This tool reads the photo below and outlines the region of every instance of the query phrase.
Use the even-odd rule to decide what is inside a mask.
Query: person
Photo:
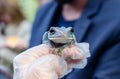
[[[119,17],[120,11],[118,7],[120,7],[120,1],[118,0],[70,0],[57,0],[52,2],[41,7],[36,15],[36,18],[33,26],[31,39],[30,43],[30,47],[33,47],[32,50],[34,50],[34,52],[30,51],[31,50],[27,51],[27,53],[32,52],[31,54],[27,54],[26,58],[30,58],[30,56],[39,56],[40,52],[39,46],[38,47],[34,47],[35,46],[40,45],[42,42],[42,37],[45,32],[52,26],[56,26],[59,27],[63,26],[67,27],[68,26],[72,26],[76,37],[77,42],[86,42],[90,43],[91,56],[88,60],[87,66],[83,69],[73,69],[72,72],[62,78],[63,79],[119,79],[120,77],[120,70],[119,66],[120,62],[120,52],[119,54],[120,48],[120,15]],[[20,68],[24,63],[25,65],[25,60],[24,62],[20,60],[23,56],[23,59],[25,55],[16,57],[14,62],[15,68],[13,69],[18,70],[16,69],[20,70],[17,65],[17,64],[21,65]],[[37,74],[41,68],[36,64],[32,64],[32,70],[37,72],[36,73],[32,75],[34,75],[33,79],[39,79],[41,75],[37,75],[37,78],[35,74]],[[34,55],[33,53],[39,53],[38,55]],[[19,76],[23,73],[18,73]],[[37,65],[39,68],[37,69],[36,70]],[[39,63],[41,61],[37,62],[35,63]],[[44,63],[43,65],[47,62],[42,62]],[[16,70],[15,74],[18,72]],[[25,75],[29,75],[31,74],[27,74]],[[44,52],[43,50],[40,51]],[[37,57],[36,59],[33,60],[37,60]],[[30,61],[29,63],[26,64],[30,64]]]
[[[13,58],[22,51],[28,48],[30,35],[31,28],[31,24],[26,20],[23,14],[20,9],[20,7],[17,2],[16,0],[0,0],[0,44],[1,42],[0,47],[0,64],[7,66],[10,70],[11,72],[13,71],[12,68]]]

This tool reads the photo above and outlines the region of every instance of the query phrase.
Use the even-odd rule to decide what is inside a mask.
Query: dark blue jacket
[[[83,69],[75,69],[69,74],[62,79],[120,79],[120,0],[88,0],[88,2],[84,10],[81,18],[75,23],[74,28],[75,35],[77,39],[77,42],[86,42],[90,43],[90,46],[91,56],[88,60],[88,62],[87,66]],[[51,2],[51,3],[41,7],[36,16],[36,18],[33,26],[32,35],[30,43],[30,47],[32,47],[41,44],[43,33],[48,30],[51,22],[52,19],[53,21],[54,14],[57,9],[58,5],[60,5],[55,2]]]

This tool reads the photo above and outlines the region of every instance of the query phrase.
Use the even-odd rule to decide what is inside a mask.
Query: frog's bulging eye
[[[69,31],[74,32],[74,30],[72,29]]]
[[[55,29],[54,31],[53,29],[49,31],[52,35],[53,34],[55,33]]]

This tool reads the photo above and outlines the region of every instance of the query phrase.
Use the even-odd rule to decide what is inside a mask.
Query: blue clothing
[[[62,15],[61,13],[57,15],[59,16],[57,21],[55,25],[55,26],[59,27],[63,26],[66,27],[70,27],[68,26],[73,27],[74,25],[76,20],[70,21],[66,21]]]
[[[10,75],[6,73],[4,73],[4,72],[0,70],[0,79],[12,79],[12,77],[10,77]]]
[[[5,75],[0,74],[0,79],[10,79],[4,76]]]
[[[73,27],[76,38],[77,38],[77,42],[86,42],[90,43],[90,46],[91,56],[88,60],[88,62],[87,66],[83,69],[75,69],[69,74],[63,78],[61,79],[120,79],[120,37],[120,8],[119,10],[120,4],[120,0],[88,0],[88,2],[83,11],[81,18],[76,21]],[[33,25],[32,34],[30,43],[30,47],[32,47],[38,45],[42,43],[42,37],[45,32],[49,30],[52,21],[57,19],[53,19],[53,18],[55,15],[55,13],[59,6],[59,4],[55,2],[52,2],[48,4],[41,7],[38,11],[35,21]]]

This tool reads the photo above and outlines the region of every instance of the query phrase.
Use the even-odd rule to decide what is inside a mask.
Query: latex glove
[[[65,60],[61,57],[57,55],[52,54],[48,53],[50,52],[50,47],[48,45],[42,44],[42,45],[34,47],[22,53],[16,57],[15,56],[14,63],[14,79],[58,79],[58,77],[64,76],[67,72],[68,68],[67,70],[67,64]]]
[[[62,52],[62,57],[65,57],[63,58],[67,61],[68,67],[69,69],[76,68],[80,68],[80,69],[85,67],[87,64],[87,58],[90,57],[89,44],[87,43],[77,43],[76,45],[72,45],[65,48],[64,49]]]

